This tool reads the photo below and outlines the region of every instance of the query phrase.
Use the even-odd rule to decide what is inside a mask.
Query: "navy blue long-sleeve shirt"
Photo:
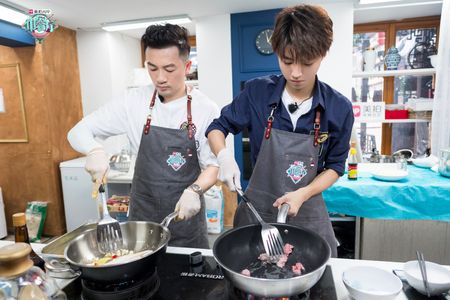
[[[274,114],[273,128],[300,133],[310,134],[313,129],[316,107],[321,105],[321,132],[328,132],[328,138],[324,143],[319,159],[318,172],[320,173],[324,168],[335,170],[341,177],[344,173],[345,163],[349,149],[349,142],[354,119],[351,102],[344,96],[316,78],[313,94],[313,98],[311,110],[299,118],[294,129],[288,112],[282,102],[281,98],[286,82],[285,78],[281,75],[271,75],[250,80],[246,84],[244,89],[231,103],[222,109],[221,116],[213,121],[207,129],[206,134],[215,129],[222,131],[226,137],[228,133],[239,134],[244,128],[248,128],[249,133],[252,165],[254,166],[260,149],[268,117],[274,104],[278,106]]]

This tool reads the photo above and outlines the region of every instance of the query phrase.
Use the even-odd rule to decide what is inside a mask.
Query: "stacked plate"
[[[386,181],[398,181],[403,179],[407,177],[408,175],[408,171],[399,169],[389,168],[385,168],[387,169],[382,169],[376,170],[372,172],[372,177],[379,180]]]

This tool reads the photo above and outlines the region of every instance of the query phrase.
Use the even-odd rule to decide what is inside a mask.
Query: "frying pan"
[[[259,255],[265,252],[260,233],[261,229],[260,224],[254,224],[232,229],[220,235],[214,244],[213,249],[213,253],[216,260],[222,269],[224,275],[234,286],[243,291],[256,296],[263,297],[288,297],[300,294],[308,290],[318,282],[323,274],[327,263],[331,255],[331,251],[328,244],[324,239],[314,232],[303,227],[286,224],[276,223],[271,223],[280,231],[283,241],[294,246],[293,252],[289,255],[286,269],[297,262],[301,262],[305,269],[300,276],[280,279],[260,278],[242,275],[241,271],[256,261]],[[285,215],[287,210],[283,210]]]
[[[97,232],[95,228],[88,230],[73,240],[66,248],[64,254],[65,258],[69,263],[73,269],[81,271],[81,277],[86,280],[93,281],[100,283],[113,283],[122,282],[143,274],[147,274],[153,269],[155,269],[158,262],[161,257],[166,251],[167,245],[170,239],[170,232],[167,227],[176,214],[172,213],[162,223],[130,221],[120,223],[123,237],[124,249],[133,250],[134,253],[145,251],[141,256],[136,255],[132,259],[121,262],[117,264],[107,264],[99,266],[92,266],[90,263],[96,258],[104,256],[98,249],[97,239],[96,234]]]

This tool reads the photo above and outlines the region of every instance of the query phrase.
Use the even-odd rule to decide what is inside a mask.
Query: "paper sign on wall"
[[[4,113],[5,111],[4,101],[3,90],[4,89],[0,88],[0,113]]]
[[[385,116],[385,102],[353,102],[352,104],[355,121],[365,122],[366,121],[380,121],[384,120]]]

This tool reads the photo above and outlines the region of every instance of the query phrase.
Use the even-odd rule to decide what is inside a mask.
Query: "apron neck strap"
[[[187,94],[187,111],[188,131],[188,138],[191,139],[193,138],[194,134],[192,119],[191,104],[192,100],[192,96],[188,93]],[[148,114],[146,122],[144,126],[144,130],[143,130],[145,135],[148,135],[151,127],[152,113],[155,103],[157,92],[155,88],[149,106],[149,114]]]
[[[190,140],[192,139],[194,134],[193,133],[193,128],[192,117],[191,108],[192,96],[189,94],[187,94],[187,112],[188,130],[188,137]]]
[[[277,107],[277,106],[275,103],[273,106],[272,104],[272,109],[270,114],[267,120],[267,124],[265,134],[265,139],[269,139],[270,137],[272,126],[274,118],[274,113]]]
[[[318,146],[319,143],[318,138],[319,140],[320,126],[320,118],[321,113],[319,107],[317,107],[316,110],[314,124],[314,145],[315,147]]]
[[[319,143],[318,138],[319,140],[320,126],[321,114],[320,109],[321,108],[317,107],[315,112],[314,127],[314,146],[318,146]],[[277,108],[277,106],[275,103],[272,107],[271,112],[267,120],[267,124],[265,132],[265,139],[269,139],[270,137],[272,127],[274,119],[274,113]]]
[[[144,126],[144,134],[147,135],[150,131],[151,122],[152,118],[152,112],[155,102],[157,92],[156,89],[155,89],[152,96],[149,107],[149,113],[147,117],[146,123]]]

